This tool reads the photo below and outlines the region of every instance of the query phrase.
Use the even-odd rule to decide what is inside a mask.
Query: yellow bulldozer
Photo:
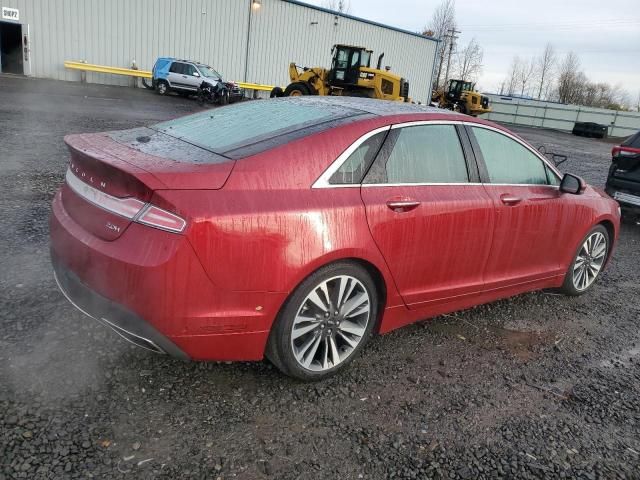
[[[475,84],[467,81],[455,79],[450,79],[446,90],[435,90],[432,94],[432,103],[442,108],[456,111],[473,116],[475,116],[492,111],[489,104],[489,98],[475,91]]]
[[[373,51],[362,47],[338,44],[332,48],[333,58],[331,68],[327,69],[322,67],[300,67],[292,62],[289,67],[290,84],[283,90],[279,87],[275,87],[271,92],[271,97],[311,95],[331,95],[361,97],[409,102],[409,83],[403,78],[390,72],[390,67],[381,68],[383,53],[379,56],[376,69],[369,67]]]

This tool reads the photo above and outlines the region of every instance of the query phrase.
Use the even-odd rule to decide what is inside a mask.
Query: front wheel
[[[270,335],[267,351],[267,356],[283,373],[305,381],[319,380],[334,374],[350,363],[364,346],[371,335],[378,316],[378,297],[375,285],[369,273],[362,267],[354,263],[341,262],[321,268],[305,280],[294,292],[279,315]]]
[[[567,271],[561,291],[568,295],[575,296],[583,294],[592,287],[602,270],[606,261],[610,248],[610,240],[608,232],[602,225],[597,225],[586,235],[580,245],[572,263]]]
[[[283,93],[284,96],[302,96],[311,94],[310,90],[306,84],[302,82],[295,82],[288,85],[285,89]]]
[[[229,104],[229,92],[226,90],[224,90],[220,95],[219,100],[219,104],[223,106]]]

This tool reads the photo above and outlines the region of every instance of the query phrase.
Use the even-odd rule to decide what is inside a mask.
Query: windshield
[[[223,78],[221,74],[210,67],[205,65],[198,65],[198,68],[201,73],[204,77],[211,78],[216,78],[221,79]]]

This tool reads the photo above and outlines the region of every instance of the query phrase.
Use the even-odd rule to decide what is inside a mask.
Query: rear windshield
[[[222,155],[228,152],[259,143],[267,142],[272,146],[276,145],[269,140],[304,129],[318,130],[313,127],[342,119],[365,115],[365,112],[324,101],[317,101],[308,98],[300,99],[293,98],[249,101],[221,108],[215,108],[155,125],[150,128]]]
[[[633,148],[640,148],[640,131],[625,140],[621,145]]]

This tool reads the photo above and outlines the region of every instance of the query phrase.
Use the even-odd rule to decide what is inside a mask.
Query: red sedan
[[[50,223],[52,262],[60,289],[75,306],[139,346],[188,360],[270,360],[285,373],[305,380],[320,379],[341,369],[353,359],[372,334],[384,333],[415,321],[537,289],[557,288],[572,296],[589,290],[609,259],[619,231],[619,208],[606,194],[570,174],[562,175],[530,145],[501,126],[455,113],[414,105],[365,99],[304,97],[255,101],[206,111],[149,127],[115,132],[66,136],[71,157],[65,183],[55,196]]]

